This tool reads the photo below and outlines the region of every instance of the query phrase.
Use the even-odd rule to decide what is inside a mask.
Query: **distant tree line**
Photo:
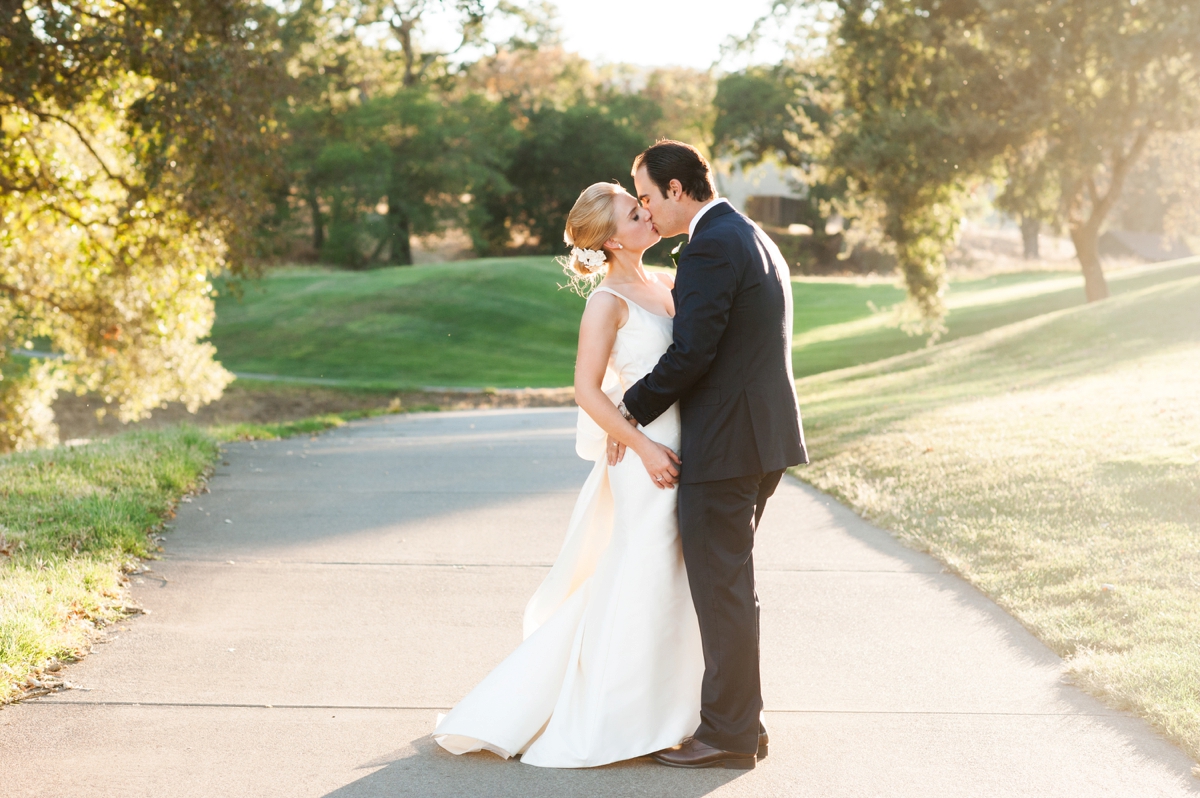
[[[412,263],[411,238],[454,228],[467,232],[477,254],[501,254],[515,251],[558,252],[567,211],[583,187],[599,180],[629,181],[629,163],[647,143],[662,135],[705,137],[713,87],[708,73],[686,70],[633,71],[616,67],[599,72],[587,62],[563,51],[548,11],[540,7],[389,0],[385,2],[343,2],[311,16],[311,42],[289,66],[296,84],[279,116],[286,140],[286,173],[275,202],[279,249],[304,252],[327,263],[353,268]],[[462,48],[452,53],[422,50],[422,18],[436,9],[456,13]],[[486,39],[489,25],[501,20],[519,32],[500,42]]]
[[[720,82],[715,147],[751,162],[768,155],[805,170],[814,223],[836,212],[894,253],[923,327],[936,330],[944,313],[946,253],[958,233],[964,198],[983,181],[1001,185],[997,206],[1021,221],[1027,240],[1044,224],[1065,228],[1076,247],[1089,301],[1109,295],[1098,249],[1099,234],[1120,204],[1123,190],[1149,160],[1194,164],[1200,126],[1200,3],[1115,0],[779,0],[747,41],[796,25],[788,41],[791,55],[777,67],[750,71]],[[1200,172],[1185,168],[1161,170],[1158,180],[1140,172],[1142,188],[1173,199],[1168,226],[1196,213]]]

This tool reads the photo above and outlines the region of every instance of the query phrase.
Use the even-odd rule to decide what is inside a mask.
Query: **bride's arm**
[[[600,293],[589,300],[581,322],[575,374],[575,401],[608,434],[610,441],[616,441],[637,452],[651,477],[660,477],[662,487],[673,486],[678,476],[677,464],[678,458],[673,451],[651,440],[639,429],[626,421],[610,398],[600,389],[622,319],[622,311],[628,312],[621,300],[607,293]]]

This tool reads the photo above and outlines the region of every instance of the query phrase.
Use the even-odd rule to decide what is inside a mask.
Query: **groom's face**
[[[641,205],[650,211],[655,230],[662,237],[670,238],[687,232],[688,226],[685,220],[686,215],[676,198],[665,196],[649,175],[646,167],[642,165],[633,176],[638,199]]]

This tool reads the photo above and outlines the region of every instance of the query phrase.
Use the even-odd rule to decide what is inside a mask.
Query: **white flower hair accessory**
[[[605,253],[601,250],[594,250],[575,247],[571,250],[572,256],[576,261],[585,265],[590,269],[595,270],[599,268],[605,264],[607,259]]]

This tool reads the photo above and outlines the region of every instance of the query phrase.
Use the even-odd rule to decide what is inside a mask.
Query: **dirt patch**
[[[152,429],[185,422],[201,426],[243,423],[265,423],[291,421],[324,414],[394,407],[397,400],[401,409],[444,410],[574,406],[573,388],[511,390],[467,392],[365,392],[306,386],[233,383],[219,400],[192,414],[179,403],[154,412],[150,419],[132,424],[122,424],[110,415],[97,419],[96,411],[104,407],[103,401],[94,396],[62,395],[54,405],[61,440],[106,437],[134,429]]]

